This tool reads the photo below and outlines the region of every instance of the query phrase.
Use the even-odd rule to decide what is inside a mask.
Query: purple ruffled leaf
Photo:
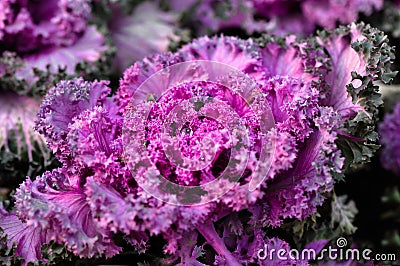
[[[357,112],[364,109],[360,104],[354,103],[351,97],[347,91],[346,85],[352,82],[352,71],[356,72],[361,75],[366,75],[366,67],[367,65],[363,58],[349,45],[349,41],[352,42],[360,40],[363,38],[358,30],[354,25],[349,35],[334,35],[320,41],[321,45],[325,47],[331,59],[332,71],[329,72],[326,78],[327,82],[331,88],[328,97],[323,104],[334,107],[341,114],[343,118],[353,118]]]
[[[323,193],[332,190],[334,181],[332,175],[340,173],[343,166],[343,159],[335,144],[336,134],[334,130],[338,125],[338,116],[330,109],[321,109],[321,116],[316,118],[314,123],[318,127],[318,131],[312,133],[302,146],[297,155],[297,159],[293,164],[293,168],[288,171],[276,176],[273,181],[267,187],[265,197],[267,204],[263,209],[266,213],[261,215],[259,219],[266,219],[264,223],[276,226],[282,225],[282,218],[296,217],[298,220],[307,217],[316,211],[316,207],[322,205],[324,200]]]
[[[45,230],[32,224],[28,224],[21,221],[18,216],[13,213],[9,213],[0,206],[0,228],[2,231],[2,235],[5,235],[7,238],[7,248],[10,249],[15,245],[16,245],[15,253],[12,255],[23,258],[23,262],[22,265],[26,265],[30,262],[34,262],[43,259],[41,248],[43,244],[47,242],[49,238]]]
[[[120,81],[120,85],[116,95],[117,97],[117,102],[121,112],[124,112],[125,107],[129,104],[133,95],[141,84],[152,75],[158,71],[169,66],[182,62],[181,58],[170,53],[165,54],[156,54],[156,55],[147,57],[142,60],[137,62],[130,67],[125,70],[123,77]],[[160,84],[154,84],[155,88],[163,86]]]
[[[256,79],[262,79],[261,70],[261,57],[259,48],[253,41],[252,39],[242,40],[235,37],[226,37],[222,36],[220,37],[203,37],[195,40],[191,43],[182,47],[178,52],[184,59],[185,61],[196,60],[205,60],[214,61],[226,64],[237,69],[250,76]]]
[[[68,125],[74,121],[72,120],[85,110],[90,109],[95,106],[100,105],[104,103],[107,95],[111,92],[111,89],[106,86],[109,82],[103,81],[87,82],[80,78],[69,81],[62,81],[49,91],[42,103],[38,116],[39,118],[37,122],[36,129],[47,138],[50,147],[56,154],[65,152],[65,140],[68,133]]]
[[[24,79],[29,83],[33,83],[36,78],[34,74],[34,68],[44,71],[48,70],[52,73],[57,73],[61,69],[65,69],[66,73],[71,75],[74,74],[77,65],[84,62],[93,63],[100,59],[102,55],[102,53],[108,49],[104,42],[106,42],[104,38],[97,30],[94,26],[90,26],[78,40],[69,46],[65,46],[57,47],[55,46],[44,49],[37,53],[31,54],[26,56],[22,56],[22,60],[24,61],[24,66],[19,69],[16,74],[18,79]],[[46,68],[50,65],[49,69]]]
[[[122,126],[122,118],[113,113],[114,110],[108,111],[106,104],[105,107],[100,106],[96,106],[91,109],[83,111],[80,115],[74,118],[68,129],[67,142],[75,158],[81,160],[82,163],[89,164],[99,156],[99,152],[103,153],[105,157],[109,157],[112,154],[122,154],[122,145],[121,140],[117,138],[121,134]]]
[[[61,169],[57,169],[50,172],[46,172],[43,176],[39,177],[33,182],[29,179],[24,182],[17,191],[16,197],[17,214],[29,223],[46,231],[48,238],[66,246],[68,250],[81,257],[91,257],[105,254],[106,257],[110,257],[120,252],[121,248],[115,245],[111,239],[111,233],[96,226],[95,222],[84,192],[81,188],[70,185],[70,181],[75,178],[67,175],[65,170]]]
[[[209,206],[187,207],[179,207],[172,205],[166,204],[152,197],[143,191],[138,192],[137,196],[130,194],[124,197],[114,189],[97,182],[92,179],[88,179],[86,187],[91,209],[95,215],[96,223],[102,228],[106,228],[114,232],[121,231],[128,235],[130,231],[139,233],[148,230],[151,235],[162,233],[167,233],[173,223],[177,224],[180,229],[186,230],[203,221],[209,213]],[[158,216],[158,220],[153,218]]]

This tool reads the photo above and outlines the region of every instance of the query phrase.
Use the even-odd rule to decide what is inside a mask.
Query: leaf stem
[[[214,249],[218,254],[224,257],[228,266],[241,266],[241,265],[238,261],[227,248],[225,245],[224,241],[218,235],[212,222],[210,221],[203,224],[197,225],[197,229]]]

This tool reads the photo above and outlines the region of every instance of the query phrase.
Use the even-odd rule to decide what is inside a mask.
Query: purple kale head
[[[4,50],[12,50],[21,53],[29,53],[45,47],[47,45],[68,46],[74,43],[85,30],[87,26],[87,21],[90,15],[90,7],[88,2],[84,1],[38,1],[34,3],[25,1],[3,1],[4,6],[2,10],[3,15],[2,19],[1,38]]]
[[[396,104],[392,113],[386,114],[384,120],[379,126],[379,133],[381,137],[380,142],[383,147],[381,153],[381,162],[384,168],[398,174],[400,173],[400,134],[400,104]]]
[[[251,0],[257,13],[262,16],[271,20],[271,32],[278,34],[295,33],[303,35],[307,35],[311,33],[318,27],[332,29],[339,24],[347,24],[357,21],[360,14],[370,15],[373,11],[382,9],[383,5],[383,0],[370,0],[366,1],[358,0],[347,0],[343,1],[331,0],[324,1],[312,0],[290,1],[270,0]]]
[[[199,35],[222,30],[228,30],[231,28],[241,28],[249,33],[256,31],[277,34],[282,36],[288,33],[306,36],[314,32],[317,27],[321,27],[331,29],[335,28],[338,24],[344,25],[357,21],[360,14],[370,15],[373,11],[382,9],[383,5],[383,0],[347,0],[343,1],[331,0],[324,1],[314,0],[294,0],[290,1],[274,0],[236,0],[230,1],[226,0],[220,1],[211,0],[201,1],[189,0],[191,1],[178,0],[170,1],[170,7],[174,10],[183,12],[182,19],[193,26]]]
[[[63,81],[49,91],[41,106],[37,128],[46,138],[51,149],[63,164],[61,168],[48,172],[32,181],[28,178],[17,191],[15,212],[11,214],[1,214],[5,221],[16,222],[12,230],[8,222],[0,222],[10,246],[14,242],[26,246],[26,240],[15,232],[30,234],[36,229],[44,234],[30,240],[31,251],[16,249],[16,255],[24,257],[26,262],[41,258],[37,247],[51,240],[64,245],[72,252],[82,257],[111,256],[122,250],[113,241],[113,234],[122,233],[129,243],[141,251],[145,249],[151,236],[160,235],[166,240],[165,252],[171,254],[170,261],[178,263],[195,263],[199,256],[197,242],[205,240],[217,252],[214,263],[237,265],[257,263],[258,237],[267,238],[260,229],[279,227],[286,218],[301,219],[314,214],[349,165],[356,165],[367,161],[376,147],[376,131],[377,107],[381,104],[377,88],[372,82],[379,80],[389,81],[393,75],[389,69],[394,54],[383,33],[362,24],[331,30],[305,40],[297,40],[293,35],[283,38],[267,35],[257,39],[242,40],[234,37],[205,37],[197,39],[173,53],[154,55],[137,62],[126,70],[115,95],[104,81],[87,82],[82,79]],[[223,229],[216,227],[222,219],[229,219],[229,228]],[[268,245],[287,245],[283,241],[270,239]],[[225,234],[236,241],[236,249],[232,248]],[[238,219],[238,212],[247,214],[247,221]]]
[[[22,59],[23,65],[15,69],[17,78],[21,80],[24,79],[30,86],[38,80],[38,74],[37,70],[56,74],[62,69],[68,74],[74,74],[78,64],[89,63],[93,63],[100,59],[102,52],[106,50],[104,43],[104,38],[97,30],[94,26],[89,26],[88,21],[91,15],[91,9],[89,1],[85,0],[73,1],[62,0],[40,1],[34,1],[6,0],[1,2],[0,15],[0,53],[3,57],[5,51],[12,52],[18,57]],[[1,63],[0,68],[1,75],[4,74],[5,65]]]

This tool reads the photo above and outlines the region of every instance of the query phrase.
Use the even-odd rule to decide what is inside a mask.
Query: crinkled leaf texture
[[[64,144],[68,133],[68,127],[75,117],[85,110],[89,109],[105,101],[106,96],[110,93],[111,89],[106,86],[108,82],[103,81],[91,83],[87,82],[81,78],[70,81],[62,81],[49,91],[42,103],[38,115],[37,125],[36,127],[39,133],[45,136],[52,151],[62,160],[63,156],[69,156],[67,146],[60,144]]]
[[[1,227],[7,237],[8,245],[17,244],[16,255],[22,257],[26,262],[30,262],[42,259],[41,246],[51,240],[64,245],[72,252],[79,257],[90,257],[102,255],[109,257],[119,252],[120,248],[115,245],[111,240],[111,235],[109,231],[102,230],[96,225],[91,211],[86,199],[86,195],[82,189],[73,186],[70,181],[75,179],[65,174],[66,170],[60,169],[56,169],[51,172],[47,172],[33,182],[28,178],[15,193],[17,214],[9,214],[4,212]],[[31,241],[31,244],[27,245],[27,241]]]
[[[397,73],[390,70],[390,66],[394,59],[394,49],[388,45],[387,36],[382,32],[365,24],[355,24],[347,28],[341,27],[335,30],[333,34],[321,33],[318,41],[325,46],[332,59],[331,62],[333,69],[328,75],[328,80],[335,81],[331,90],[333,90],[327,98],[325,103],[332,104],[339,110],[342,116],[346,118],[344,122],[344,128],[338,132],[339,136],[337,143],[345,155],[346,159],[345,165],[348,166],[356,167],[365,162],[368,162],[379,146],[377,142],[378,136],[375,129],[378,118],[378,109],[382,104],[381,96],[375,83],[380,80],[385,83],[389,83]],[[351,48],[344,48],[343,42],[347,39],[351,41]],[[351,71],[344,71],[344,69],[351,69]],[[346,91],[342,86],[345,85]]]
[[[19,257],[23,258],[23,265],[25,265],[29,262],[32,262],[43,259],[41,251],[41,246],[48,241],[46,231],[38,227],[24,223],[14,214],[9,213],[1,207],[0,212],[0,226],[2,229],[2,234],[6,235],[7,239],[6,247],[0,247],[2,248],[12,249],[15,243],[17,246],[13,255]]]
[[[137,62],[126,70],[115,95],[109,96],[111,91],[104,81],[87,82],[81,79],[61,82],[47,94],[39,113],[37,128],[47,139],[50,147],[63,164],[63,168],[48,172],[33,182],[28,179],[18,190],[16,208],[17,214],[24,222],[45,229],[51,239],[66,245],[68,249],[80,256],[91,256],[104,253],[111,256],[120,250],[112,243],[112,233],[122,232],[128,241],[140,250],[145,249],[150,235],[160,235],[168,241],[163,251],[170,254],[186,254],[180,258],[172,256],[178,262],[197,260],[195,249],[195,234],[200,233],[217,253],[216,264],[229,261],[231,265],[251,264],[252,259],[240,257],[247,251],[254,255],[255,246],[245,239],[238,252],[232,252],[219,230],[215,230],[213,223],[232,213],[249,210],[251,215],[249,224],[254,233],[257,228],[281,226],[286,218],[301,219],[313,215],[332,189],[335,181],[345,170],[344,160],[355,163],[365,162],[368,156],[359,158],[348,153],[368,150],[373,139],[375,121],[380,99],[373,81],[380,80],[389,81],[391,76],[389,66],[392,60],[392,49],[382,33],[363,24],[353,25],[333,31],[325,31],[306,40],[297,40],[293,35],[283,38],[264,36],[257,40],[243,40],[233,37],[205,37],[197,39],[173,53],[153,55]],[[211,96],[228,105],[234,104],[233,110],[241,115],[250,137],[249,159],[244,166],[244,174],[224,196],[206,204],[193,206],[180,206],[168,204],[146,193],[136,182],[137,177],[148,177],[151,169],[180,184],[200,184],[216,178],[226,167],[233,144],[227,140],[227,132],[216,122],[206,117],[197,117],[190,126],[182,129],[182,134],[176,134],[177,142],[188,157],[196,158],[199,145],[190,141],[212,136],[218,145],[217,156],[208,166],[197,171],[190,171],[176,167],[165,156],[159,135],[166,117],[173,107],[192,97]],[[207,60],[226,64],[244,73],[259,85],[257,92],[268,101],[276,126],[268,131],[268,141],[261,146],[259,139],[261,133],[257,110],[252,110],[228,89],[215,84],[188,81],[187,74],[179,72],[172,78],[181,78],[187,81],[174,87],[157,99],[146,91],[139,91],[146,101],[131,104],[132,97],[142,83],[153,74],[165,67],[192,60]],[[259,152],[263,149],[271,149],[274,153],[270,171],[257,189],[249,192],[248,185],[257,167]],[[145,138],[144,145],[151,161],[141,164],[142,157],[130,157],[124,153],[125,141],[138,141],[140,136]],[[146,121],[123,119],[134,110],[144,110],[156,100],[157,104]],[[161,91],[164,84],[153,82],[150,90]],[[230,222],[231,229],[241,236],[240,225]],[[123,130],[124,125],[130,128],[139,128],[134,136]],[[238,79],[223,77],[230,82],[234,91]],[[283,241],[271,240],[270,245],[287,246]],[[213,101],[198,108],[209,108]],[[227,178],[221,186],[232,184]],[[214,187],[215,192],[223,187]],[[351,146],[347,150],[343,143]],[[165,78],[165,85],[171,82]]]

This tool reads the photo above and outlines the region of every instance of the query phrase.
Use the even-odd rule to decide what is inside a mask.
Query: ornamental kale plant
[[[35,176],[39,173],[43,173],[46,168],[54,165],[55,161],[46,145],[44,137],[34,131],[34,124],[43,94],[58,81],[69,76],[89,76],[90,72],[95,70],[99,73],[96,63],[104,59],[106,50],[105,39],[95,27],[88,24],[91,14],[90,2],[85,0],[81,1],[14,1],[0,1],[0,118],[0,186],[9,189],[15,188],[25,179],[26,175]]]
[[[381,163],[384,168],[398,174],[400,173],[400,149],[399,151],[400,143],[400,138],[399,134],[400,124],[400,104],[395,104],[392,114],[386,114],[384,120],[379,126],[379,134],[382,136],[380,141],[382,145],[381,158]]]
[[[377,147],[375,127],[380,97],[375,81],[389,82],[395,74],[389,70],[394,53],[382,32],[363,24],[353,24],[330,31],[324,31],[303,41],[291,35],[283,38],[270,35],[245,40],[234,37],[216,36],[196,39],[172,53],[156,54],[137,62],[126,70],[117,91],[113,94],[106,81],[86,81],[81,78],[60,82],[48,92],[41,106],[36,126],[37,131],[46,138],[48,146],[62,164],[60,168],[46,172],[34,180],[27,178],[16,191],[14,211],[8,212],[2,207],[0,214],[5,257],[22,259],[24,263],[48,260],[51,249],[42,252],[42,245],[54,242],[65,246],[68,251],[80,257],[111,257],[124,251],[116,239],[118,234],[138,252],[148,250],[152,237],[158,236],[165,240],[164,252],[168,255],[163,264],[205,265],[274,265],[281,263],[258,259],[257,252],[265,246],[290,248],[288,243],[268,234],[270,229],[279,227],[286,221],[310,217],[331,193],[334,183],[342,179],[347,168],[367,162]],[[287,264],[308,265],[308,261],[291,261]]]
[[[24,84],[22,91],[29,91],[39,81],[38,87],[45,77],[54,81],[56,74],[64,73],[70,75],[77,73],[84,75],[94,67],[94,63],[103,58],[107,48],[103,35],[93,26],[88,24],[91,14],[90,0],[70,1],[66,0],[48,1],[21,1],[8,0],[0,2],[0,55],[4,56],[0,67],[0,73],[2,79],[6,78],[15,80],[13,86]],[[11,53],[13,60],[20,59],[21,64],[10,69],[10,59],[6,60]]]
[[[170,9],[183,12],[183,21],[185,25],[193,29],[201,35],[231,28],[241,28],[246,32],[251,34],[254,32],[266,32],[280,35],[284,35],[290,33],[303,36],[307,36],[312,33],[318,28],[324,28],[333,29],[339,24],[347,24],[358,20],[360,14],[370,15],[375,11],[381,10],[383,6],[383,0],[347,0],[343,1],[331,0],[324,1],[312,0],[291,1],[269,0],[250,0],[216,1],[212,0],[200,1],[192,0],[188,1],[174,0],[169,2]]]

